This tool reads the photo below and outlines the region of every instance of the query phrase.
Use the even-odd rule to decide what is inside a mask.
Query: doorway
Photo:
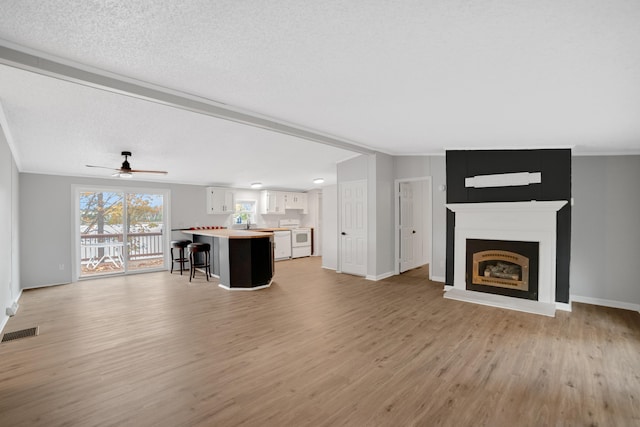
[[[432,254],[432,200],[431,177],[421,177],[395,181],[396,216],[396,233],[395,246],[396,254],[395,273],[399,274],[426,264],[431,264]],[[428,277],[431,278],[431,270]]]
[[[123,274],[166,269],[166,233],[168,222],[168,192],[155,190],[141,190],[94,188],[76,188],[76,239],[75,276],[80,279],[104,275]]]

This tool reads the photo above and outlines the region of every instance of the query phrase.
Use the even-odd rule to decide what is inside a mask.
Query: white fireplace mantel
[[[557,211],[567,204],[567,201],[532,201],[528,202],[507,202],[447,204],[447,208],[455,213],[454,246],[454,286],[445,293],[445,298],[467,301],[551,316],[555,316],[556,272],[556,255]],[[538,301],[529,300],[466,290],[466,239],[479,239],[539,242]]]

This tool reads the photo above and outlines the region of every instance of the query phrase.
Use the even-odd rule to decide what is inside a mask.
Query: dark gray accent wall
[[[511,202],[537,200],[542,201],[565,200],[569,202],[558,212],[557,235],[556,302],[569,303],[569,276],[571,244],[571,149],[550,149],[548,150],[509,150],[447,151],[446,156],[447,180],[447,203]],[[523,186],[484,188],[465,188],[465,178],[475,176],[519,172],[542,172],[542,183]],[[447,209],[447,250],[446,285],[453,285],[453,265],[455,214]]]

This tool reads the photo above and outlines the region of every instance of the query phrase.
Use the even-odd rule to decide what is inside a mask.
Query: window
[[[233,217],[233,224],[246,224],[248,223],[255,224],[256,208],[256,201],[248,200],[240,200],[236,202],[235,207],[235,211]]]

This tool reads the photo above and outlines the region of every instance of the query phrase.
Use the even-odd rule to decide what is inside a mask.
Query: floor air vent
[[[1,342],[6,342],[22,338],[30,337],[38,335],[38,327],[36,327],[10,332],[4,334]]]

